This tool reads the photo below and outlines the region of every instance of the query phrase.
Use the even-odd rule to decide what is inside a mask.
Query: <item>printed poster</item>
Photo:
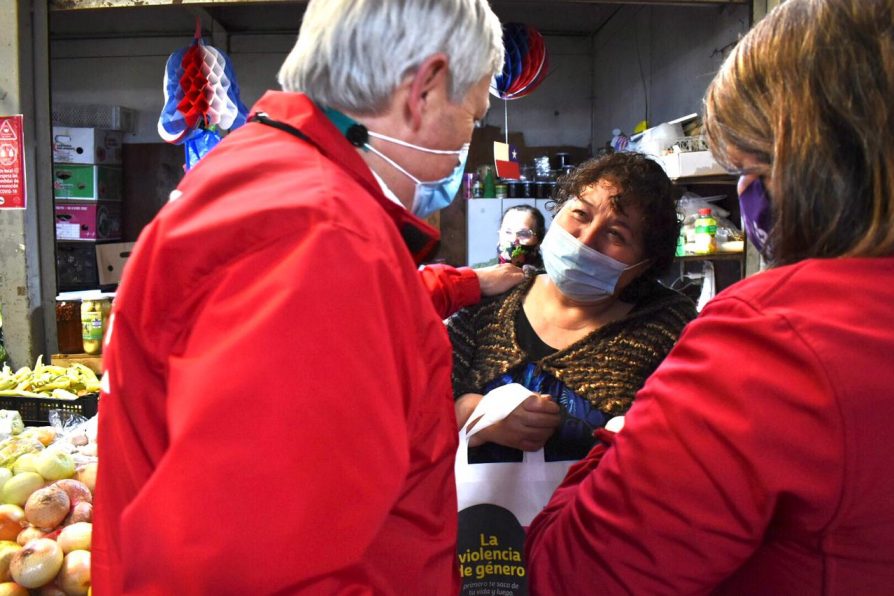
[[[24,170],[23,119],[22,114],[12,116],[0,116],[0,209],[24,209],[26,205],[25,176]]]

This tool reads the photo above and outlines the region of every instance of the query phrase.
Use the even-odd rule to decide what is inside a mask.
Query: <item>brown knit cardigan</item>
[[[696,309],[690,299],[653,281],[643,281],[639,285],[634,307],[626,317],[606,325],[564,349],[543,358],[538,362],[540,369],[552,375],[605,414],[611,416],[624,414],[631,405],[635,394],[671,349],[685,325],[696,316]],[[461,310],[447,321],[448,333],[453,346],[453,386],[455,398],[467,393],[480,393],[488,383],[519,365],[530,361],[517,343],[515,324],[523,300],[533,283],[533,279],[507,293]]]

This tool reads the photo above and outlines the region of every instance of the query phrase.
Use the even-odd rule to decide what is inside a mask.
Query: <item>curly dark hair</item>
[[[614,200],[613,209],[624,214],[624,205],[636,205],[642,213],[641,226],[645,258],[652,260],[652,265],[643,273],[642,278],[656,279],[668,270],[673,261],[681,224],[677,211],[672,182],[659,164],[639,153],[615,153],[585,161],[567,174],[559,178],[553,197],[552,212],[556,214],[568,200],[575,198],[588,187],[603,179],[620,187],[621,193]]]

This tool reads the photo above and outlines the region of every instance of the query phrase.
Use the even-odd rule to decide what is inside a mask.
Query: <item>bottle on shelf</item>
[[[716,238],[717,223],[710,208],[703,208],[698,210],[698,217],[695,222],[694,250],[696,255],[704,255],[716,253],[717,249]]]

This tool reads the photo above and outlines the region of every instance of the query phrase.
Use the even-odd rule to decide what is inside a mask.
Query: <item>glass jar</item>
[[[80,302],[76,300],[57,300],[56,305],[56,317],[58,348],[59,353],[66,354],[82,353],[83,349],[82,332],[80,310]]]
[[[81,304],[81,321],[83,348],[85,353],[95,355],[101,353],[104,333],[107,326],[108,318],[111,308],[111,301],[105,297],[98,299],[84,299]]]

